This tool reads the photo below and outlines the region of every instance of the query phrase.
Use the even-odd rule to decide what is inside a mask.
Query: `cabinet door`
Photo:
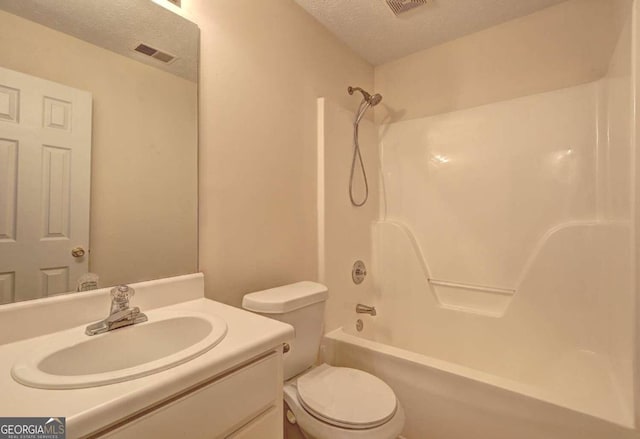
[[[273,353],[209,384],[187,394],[98,437],[114,439],[169,438],[209,439],[225,437],[233,432],[240,432],[244,426],[262,413],[267,413],[270,409],[278,414],[282,401],[282,359],[278,354]],[[266,428],[266,420],[264,426],[256,428]],[[262,436],[266,439],[271,436]]]
[[[227,437],[227,439],[279,439],[283,436],[280,430],[283,420],[279,410],[275,407],[272,407],[264,413],[239,430]]]

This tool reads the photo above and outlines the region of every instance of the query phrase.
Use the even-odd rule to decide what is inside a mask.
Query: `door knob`
[[[76,247],[71,250],[71,255],[76,258],[80,258],[84,256],[85,256],[86,252],[83,247]]]

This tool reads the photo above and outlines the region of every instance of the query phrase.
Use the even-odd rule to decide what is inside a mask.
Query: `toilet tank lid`
[[[328,291],[327,287],[321,284],[309,281],[304,281],[296,283],[247,294],[244,296],[242,305],[244,309],[255,312],[269,314],[280,314],[289,312],[327,300],[328,296]]]

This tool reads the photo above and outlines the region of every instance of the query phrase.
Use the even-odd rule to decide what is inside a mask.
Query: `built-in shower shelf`
[[[459,311],[465,311],[495,317],[500,317],[504,314],[516,290],[507,288],[495,287],[427,278],[441,307]]]
[[[502,317],[507,310],[518,288],[509,288],[502,286],[492,286],[441,279],[436,279],[430,275],[431,271],[428,266],[422,250],[410,228],[401,222],[387,219],[378,221],[375,226],[376,246],[376,251],[380,254],[385,251],[391,254],[413,254],[416,265],[408,264],[414,267],[413,272],[420,271],[423,277],[421,283],[430,290],[441,308],[491,317]],[[384,271],[390,274],[395,273],[393,269]],[[407,267],[403,266],[397,269],[404,269]]]

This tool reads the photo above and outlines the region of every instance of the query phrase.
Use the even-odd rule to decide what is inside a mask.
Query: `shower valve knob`
[[[359,260],[354,263],[352,271],[352,279],[355,284],[359,284],[363,282],[367,274],[367,272],[365,264],[360,260]]]

